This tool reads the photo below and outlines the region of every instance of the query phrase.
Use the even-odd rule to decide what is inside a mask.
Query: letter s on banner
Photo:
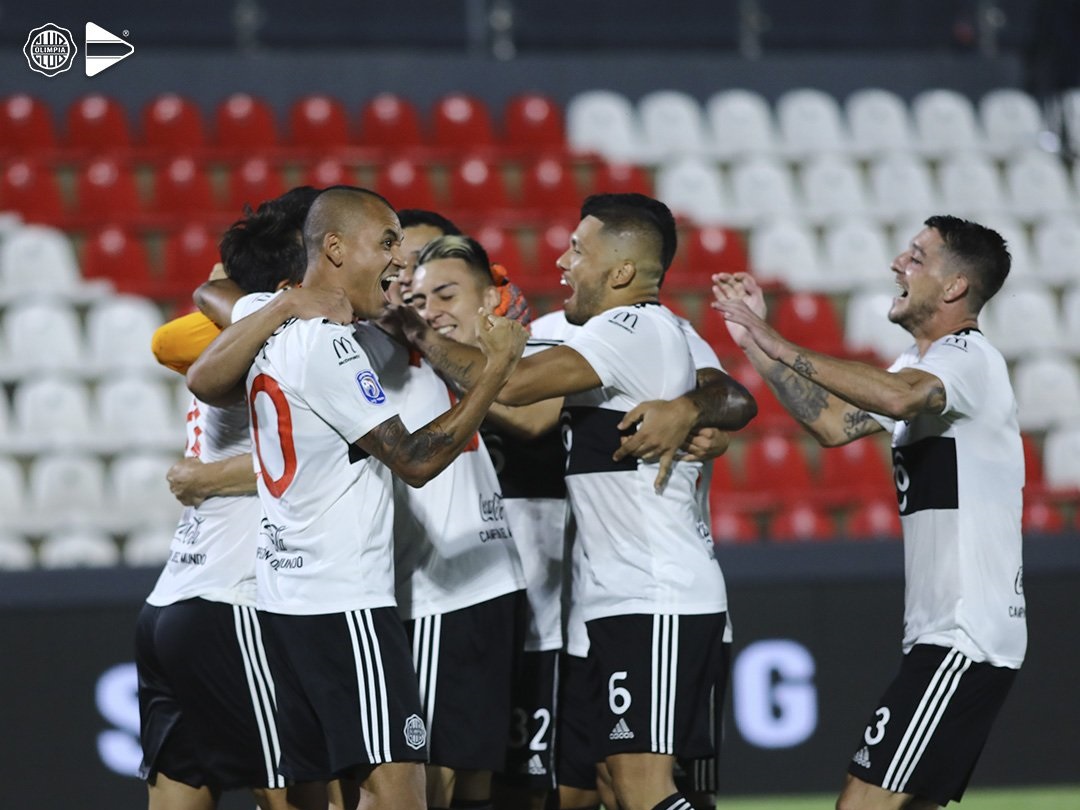
[[[736,659],[733,675],[733,693],[736,725],[740,733],[750,744],[762,748],[783,748],[792,747],[806,741],[816,729],[818,713],[816,686],[813,681],[816,668],[812,655],[806,647],[790,639],[772,639],[755,642],[743,650]]]
[[[97,744],[99,756],[107,768],[123,776],[137,776],[142,758],[139,736],[138,682],[135,663],[129,662],[113,666],[100,676],[96,685],[96,705],[101,715],[116,728],[107,729],[98,735]]]

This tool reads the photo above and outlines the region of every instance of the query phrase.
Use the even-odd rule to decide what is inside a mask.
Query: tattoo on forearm
[[[781,402],[799,421],[809,423],[817,420],[828,405],[828,392],[815,383],[777,363],[765,376],[773,385]]]
[[[435,425],[430,425],[410,435],[403,448],[410,462],[428,461],[440,451],[447,447],[455,444],[454,438],[440,429]]]
[[[465,387],[469,387],[476,381],[472,380],[474,363],[470,362],[462,363],[455,361],[451,353],[438,346],[431,346],[426,353],[427,360],[441,372]]]
[[[791,366],[794,371],[801,376],[808,378],[812,377],[816,374],[816,370],[811,361],[801,354],[796,356]]]
[[[454,439],[437,425],[432,425],[411,434],[399,418],[394,418],[373,429],[369,435],[381,447],[373,454],[379,457],[389,458],[396,455],[404,456],[401,460],[411,463],[428,460],[443,447],[454,444]]]
[[[845,435],[849,437],[856,437],[863,434],[869,424],[876,424],[867,411],[859,410],[845,412],[843,418],[844,423],[843,428]]]

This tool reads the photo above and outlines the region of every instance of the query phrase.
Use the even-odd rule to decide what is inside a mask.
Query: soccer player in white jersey
[[[177,495],[187,506],[179,521],[166,564],[141,611],[136,628],[136,663],[138,672],[143,773],[148,782],[149,807],[200,810],[214,805],[223,790],[252,788],[260,808],[285,808],[285,780],[277,773],[278,745],[273,681],[267,666],[255,601],[255,546],[260,511],[252,470],[247,411],[243,403],[220,409],[194,399],[187,417],[186,456],[168,474]],[[227,230],[220,245],[228,276],[245,292],[267,291],[298,280],[306,263],[299,230],[316,190],[300,187],[262,206]],[[191,363],[180,359],[199,343],[190,326],[170,325],[168,339],[154,342],[159,360],[175,369]],[[311,296],[294,292],[289,298],[295,303]],[[317,311],[296,310],[297,314],[315,315]]]
[[[667,810],[689,806],[673,783],[674,756],[711,756],[708,699],[719,668],[726,598],[723,579],[694,493],[700,463],[675,464],[666,483],[656,484],[657,464],[634,459],[612,460],[621,443],[618,426],[627,411],[645,401],[677,397],[695,389],[695,372],[688,345],[675,316],[659,304],[658,293],[666,263],[664,230],[675,228],[666,205],[641,195],[598,195],[587,199],[568,251],[558,262],[571,294],[564,307],[568,321],[584,327],[565,344],[525,358],[497,398],[505,405],[522,405],[565,395],[568,450],[567,488],[588,568],[582,600],[590,638],[590,653],[602,698],[596,707],[599,753],[609,767],[619,805],[626,810]],[[412,324],[413,339],[436,366],[469,388],[481,380],[476,351],[445,338],[428,325]],[[742,426],[752,414],[735,420],[733,402],[702,397],[694,401],[701,424]]]
[[[476,434],[447,469],[418,490],[394,481],[395,511],[394,540],[398,609],[410,638],[428,734],[428,802],[431,809],[467,805],[478,808],[490,806],[492,773],[501,768],[505,758],[511,711],[510,685],[525,582],[494,465],[483,441]],[[407,428],[418,428],[447,411],[457,399],[427,361],[372,323],[357,324],[357,341],[374,364],[387,395],[402,403],[401,418]],[[426,266],[488,262],[482,248],[468,237],[450,235],[430,241],[419,254]]]
[[[257,598],[266,634],[267,653],[276,682],[282,750],[279,771],[293,782],[318,784],[340,779],[346,796],[363,799],[365,807],[422,808],[426,805],[423,768],[426,731],[407,639],[395,609],[392,539],[393,505],[391,473],[419,487],[446,468],[473,436],[496,393],[515,366],[525,342],[524,328],[505,319],[488,318],[483,330],[485,378],[446,413],[412,433],[401,423],[400,408],[384,392],[370,359],[357,344],[351,325],[315,320],[280,319],[273,302],[257,296],[238,301],[233,322],[188,371],[188,386],[203,400],[220,404],[246,392],[251,413],[263,517],[257,560]],[[314,201],[303,228],[308,261],[305,288],[342,291],[356,318],[371,318],[381,313],[385,288],[404,263],[400,250],[401,230],[392,207],[378,195],[363,189],[336,187],[323,191]],[[268,340],[266,328],[278,322]]]
[[[858,741],[837,806],[843,810],[940,806],[961,798],[990,729],[1023,660],[1027,638],[1022,576],[1021,521],[1024,464],[1014,398],[1004,359],[979,331],[977,317],[984,304],[1000,289],[1009,272],[1010,258],[1003,239],[991,229],[950,216],[933,216],[891,265],[898,291],[887,317],[910,332],[915,342],[887,370],[810,351],[786,340],[763,321],[765,307],[759,286],[746,274],[715,276],[715,307],[724,314],[733,337],[794,417],[824,446],[840,445],[882,430],[891,431],[896,488],[905,548],[904,654],[898,675],[885,692]]]

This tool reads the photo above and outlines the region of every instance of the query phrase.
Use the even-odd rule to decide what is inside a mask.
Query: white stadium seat
[[[852,93],[845,102],[847,122],[851,137],[851,150],[857,157],[870,158],[897,151],[904,152],[913,149],[914,137],[910,114],[905,101],[893,92],[876,88],[869,88]]]
[[[718,92],[709,99],[706,105],[706,114],[711,129],[714,154],[721,160],[729,161],[750,155],[773,153],[777,148],[777,135],[771,109],[767,101],[760,95],[752,91],[738,89]]]
[[[1062,296],[1061,302],[1062,306],[1062,322],[1064,338],[1064,344],[1074,357],[1080,360],[1080,279],[1072,287],[1066,290]]]
[[[568,102],[566,110],[566,124],[567,140],[571,148],[580,152],[595,152],[610,160],[630,162],[644,161],[647,157],[644,141],[633,105],[626,97],[619,93],[602,90],[594,90],[577,94]]]
[[[176,524],[162,524],[134,531],[123,543],[122,552],[124,564],[131,566],[160,566],[168,560],[170,552],[170,546],[176,530]]]
[[[979,116],[985,136],[987,149],[992,155],[1003,156],[1037,147],[1040,132],[1044,129],[1041,111],[1038,104],[1031,95],[1022,90],[1014,88],[1001,88],[987,92],[980,100],[978,106]]]
[[[793,179],[790,171],[784,163],[761,155],[731,167],[732,204],[733,224],[748,226],[770,218],[791,216],[796,212],[797,206]]]
[[[925,161],[916,155],[895,153],[876,160],[870,167],[871,211],[881,220],[892,222],[916,216],[924,218],[937,208],[937,194],[931,173]]]
[[[111,567],[117,565],[120,560],[119,550],[115,542],[104,532],[90,529],[58,529],[43,539],[39,549],[40,562],[43,568]]]
[[[707,130],[701,105],[691,96],[682,92],[667,90],[652,92],[642,97],[638,103],[638,113],[647,150],[659,160],[686,155],[705,155],[709,150]]]
[[[89,348],[89,365],[97,374],[109,374],[121,371],[140,370],[162,375],[173,374],[156,362],[150,347],[154,332],[163,322],[162,313],[156,304],[148,299],[135,296],[118,296],[95,304],[88,310],[86,329]]]
[[[163,380],[128,375],[119,378],[102,381],[96,391],[97,411],[102,439],[109,447],[121,451],[133,448],[167,449],[178,450],[183,446],[184,438],[183,422],[177,420],[171,402],[171,391]]]
[[[1057,354],[1046,354],[1023,359],[1018,362],[1013,372],[1013,379],[1018,408],[1018,417],[1021,429],[1027,431],[1045,430],[1073,422],[1080,411],[1080,373],[1073,358]]]
[[[76,526],[103,527],[108,520],[104,466],[101,460],[95,457],[67,452],[38,456],[31,466],[29,476],[29,499],[31,516],[37,531],[46,532],[65,527]]]
[[[1059,157],[1045,152],[1030,150],[1010,159],[1005,165],[1005,178],[1009,208],[1014,215],[1027,222],[1031,222],[1043,217],[1072,211],[1075,200],[1067,172]]]
[[[1034,252],[1039,276],[1050,284],[1061,285],[1080,281],[1080,223],[1072,216],[1061,215],[1047,218],[1035,223],[1033,230]]]
[[[846,153],[849,147],[849,139],[844,127],[843,116],[838,102],[832,95],[816,89],[798,88],[783,93],[778,99],[776,105],[776,117],[781,138],[780,145],[784,153],[793,159],[803,159],[815,155],[833,153]]]
[[[22,531],[27,525],[29,516],[25,482],[21,465],[12,458],[5,456],[0,456],[0,527],[6,530],[15,531]]]
[[[1051,291],[1038,283],[1027,281],[1009,281],[986,305],[980,318],[980,323],[988,337],[1008,360],[1038,352],[1055,351],[1064,347],[1064,331],[1056,297]]]
[[[813,232],[801,224],[788,220],[778,220],[754,228],[751,234],[749,248],[750,265],[753,272],[764,280],[780,282],[795,290],[824,289],[827,283],[822,272],[818,245]]]
[[[0,301],[16,299],[30,295],[46,295],[78,301],[95,298],[108,291],[109,285],[98,282],[87,282],[82,279],[75,253],[69,238],[58,229],[42,225],[22,225],[0,242]]]
[[[53,371],[82,375],[85,371],[86,365],[82,334],[77,314],[69,304],[59,300],[28,300],[14,303],[6,309],[3,319],[3,343],[6,355],[0,364],[0,377],[11,379]]]
[[[888,320],[887,316],[894,296],[892,292],[859,291],[849,297],[845,311],[845,346],[851,351],[859,352],[868,351],[875,353],[882,361],[890,363],[902,352],[915,343],[910,333]]]
[[[656,196],[670,207],[674,215],[686,217],[699,226],[727,223],[732,215],[719,170],[713,163],[699,158],[686,157],[681,159],[661,165],[657,172],[655,184]]]
[[[112,463],[108,479],[109,500],[118,519],[116,528],[121,531],[132,531],[151,526],[175,523],[183,508],[170,491],[166,477],[168,470],[179,458],[179,454],[172,455],[159,453],[137,452],[118,456]]]
[[[826,276],[842,279],[848,290],[857,287],[875,287],[892,289],[894,276],[889,268],[894,255],[889,251],[887,240],[881,228],[869,221],[857,218],[851,218],[827,228],[824,237],[824,252],[823,271]]]
[[[825,156],[803,164],[800,175],[803,200],[803,214],[807,220],[817,223],[826,223],[831,220],[863,215],[868,206],[868,199],[860,170],[851,160],[838,156]]]
[[[912,101],[912,108],[919,148],[927,155],[935,158],[954,153],[979,151],[982,146],[982,137],[979,131],[973,104],[968,98],[955,91],[943,89],[931,89],[918,94]]]
[[[36,561],[34,550],[26,538],[18,534],[0,530],[0,570],[9,571],[22,571],[29,570],[35,567]]]
[[[21,383],[14,391],[12,429],[7,443],[11,452],[24,453],[38,453],[51,450],[97,448],[98,442],[90,398],[85,385],[80,381],[62,377],[47,377]]]
[[[995,165],[984,156],[973,154],[963,154],[944,158],[938,168],[942,210],[957,216],[968,216],[977,212],[984,213],[1002,211],[1005,206],[1005,198],[999,173]]]

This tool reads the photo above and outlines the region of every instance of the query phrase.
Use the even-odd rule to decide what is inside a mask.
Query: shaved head
[[[638,268],[655,276],[661,281],[675,254],[677,239],[674,219],[669,209],[660,201],[638,194],[600,194],[588,197],[582,206],[581,213],[582,220],[591,215],[603,224],[601,234],[609,238],[614,237],[621,243],[623,258],[633,261]]]
[[[347,230],[350,220],[356,217],[363,217],[376,206],[384,206],[393,212],[392,207],[387,200],[375,192],[363,188],[348,186],[333,186],[322,191],[315,199],[311,206],[304,223],[303,236],[309,265],[316,261],[321,251],[325,237],[329,233],[343,233]]]

